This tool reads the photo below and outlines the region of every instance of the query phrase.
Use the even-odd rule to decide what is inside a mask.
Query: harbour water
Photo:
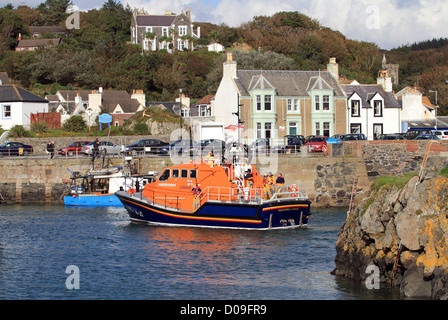
[[[314,209],[307,229],[264,231],[231,230],[173,227],[157,227],[131,223],[123,207],[87,208],[69,208],[57,205],[8,205],[0,207],[0,299],[14,300],[23,299],[88,300],[93,299],[200,300],[317,300],[400,299],[399,293],[382,284],[379,290],[366,288],[364,284],[334,277],[330,273],[334,268],[335,246],[337,236],[346,216],[346,209]]]

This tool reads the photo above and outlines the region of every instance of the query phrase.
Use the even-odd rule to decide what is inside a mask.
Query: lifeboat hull
[[[241,202],[237,203],[213,201],[209,201],[204,204],[194,212],[182,212],[176,209],[150,203],[139,193],[129,194],[120,191],[115,194],[123,204],[127,211],[132,221],[152,224],[156,225],[175,226],[207,227],[218,228],[243,229],[249,229],[262,230],[295,228],[306,227],[310,213],[310,201],[302,199],[287,199],[279,201],[253,203],[247,203]]]

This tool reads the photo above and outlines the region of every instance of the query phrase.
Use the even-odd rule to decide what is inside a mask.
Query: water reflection
[[[15,299],[56,299],[60,298],[87,299],[281,299],[392,299],[399,298],[390,290],[367,290],[363,285],[334,277],[330,273],[334,268],[335,246],[337,235],[346,215],[346,210],[314,210],[308,229],[256,231],[177,227],[158,227],[131,223],[125,209],[119,207],[91,208],[66,208],[62,206],[6,206],[0,213],[0,298]],[[70,264],[76,264],[81,270],[81,290],[69,293],[64,286],[66,275],[63,270]]]

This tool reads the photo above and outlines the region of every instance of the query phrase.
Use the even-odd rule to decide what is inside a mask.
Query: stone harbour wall
[[[350,202],[354,180],[358,179],[355,191],[358,196],[368,191],[371,183],[378,175],[395,175],[413,171],[418,171],[425,155],[427,145],[427,141],[353,141],[335,145],[329,145],[327,154],[309,154],[305,153],[258,156],[254,158],[254,163],[261,174],[269,171],[274,174],[281,172],[284,176],[287,184],[294,184],[308,186],[308,193],[313,207],[340,206],[348,206]],[[0,194],[7,203],[62,203],[62,195],[67,191],[67,183],[70,177],[68,169],[85,173],[92,167],[89,158],[82,156],[70,158],[58,157],[50,159],[36,155],[30,158],[0,158]],[[431,145],[426,171],[429,176],[434,175],[448,164],[448,141],[441,144],[435,143]],[[141,174],[150,171],[160,172],[164,167],[172,164],[170,157],[164,156],[136,159]],[[26,139],[25,143],[29,143],[33,145],[44,145],[48,139],[42,139],[36,140]],[[118,144],[120,140],[135,141],[144,137],[116,137]],[[112,165],[122,165],[122,159],[115,158],[110,160]],[[68,144],[69,140],[60,140],[55,144]],[[70,139],[74,141],[83,139]]]
[[[375,265],[378,269],[378,281],[384,286],[398,286],[403,296],[413,298],[448,299],[448,178],[440,176],[429,178],[418,184],[416,175],[402,189],[384,187],[378,190],[371,190],[360,198],[352,214],[348,216],[339,233],[336,245],[335,269],[333,274],[350,278],[364,282],[371,273],[367,272],[368,268]]]

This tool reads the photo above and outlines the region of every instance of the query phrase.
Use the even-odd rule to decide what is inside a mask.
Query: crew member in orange
[[[266,200],[268,199],[269,192],[270,186],[269,184],[268,175],[265,173],[263,177],[263,199]]]
[[[205,158],[205,163],[209,165],[213,166],[215,162],[215,157],[213,151],[210,151],[208,155]]]
[[[199,208],[200,204],[200,193],[202,192],[201,188],[197,185],[191,189],[193,193],[194,198],[193,205],[193,209],[196,210]]]

